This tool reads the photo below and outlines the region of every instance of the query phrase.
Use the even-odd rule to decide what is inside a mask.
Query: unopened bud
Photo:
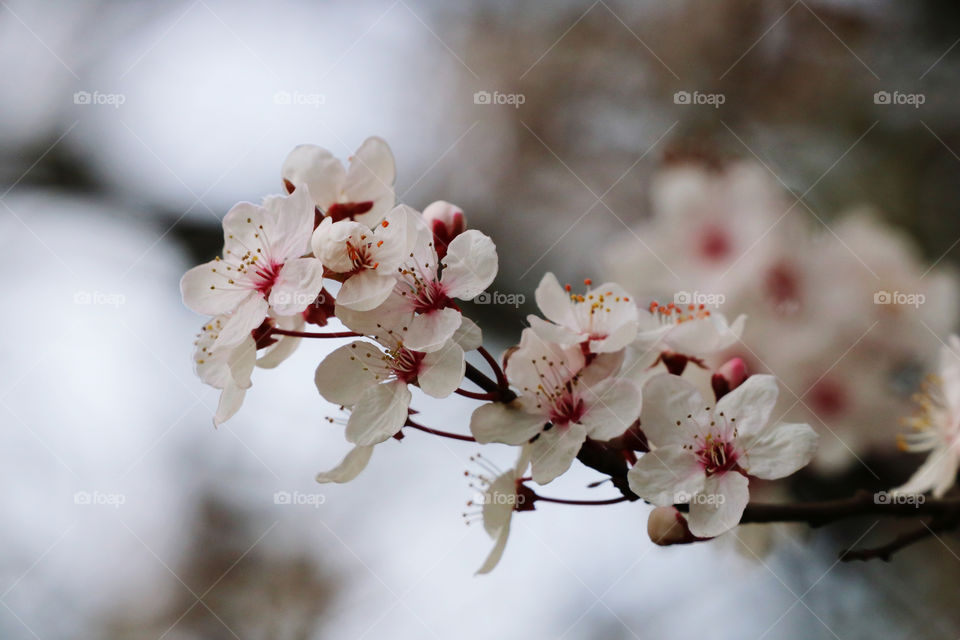
[[[691,543],[698,539],[690,532],[686,519],[674,506],[662,506],[654,509],[650,514],[647,528],[650,539],[657,545],[666,546]]]
[[[747,377],[747,368],[745,363],[740,357],[736,357],[729,360],[720,367],[712,377],[711,383],[715,396],[717,400],[738,387]]]
[[[447,247],[452,240],[466,229],[466,222],[464,212],[457,206],[445,201],[436,201],[427,206],[423,211],[423,218],[427,223],[433,234],[435,247],[440,260],[446,255]]]

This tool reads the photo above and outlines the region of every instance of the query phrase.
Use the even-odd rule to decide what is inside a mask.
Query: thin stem
[[[278,328],[272,328],[269,333],[287,336],[306,338],[339,338],[360,337],[363,335],[352,331],[334,332],[308,332],[282,329]]]
[[[495,358],[482,346],[481,346],[476,349],[495,373],[498,385],[502,389],[509,389],[509,383],[504,372]]]
[[[477,442],[472,436],[458,434],[434,429],[419,424],[408,418],[405,425],[430,434],[457,440],[469,442]]]
[[[484,401],[497,401],[500,397],[500,393],[485,393],[475,392],[459,388],[454,391],[459,395],[473,399]]]
[[[629,500],[627,497],[623,496],[602,500],[584,500],[564,499],[547,497],[536,494],[536,501],[541,501],[560,504],[592,506],[597,505],[607,505],[621,503]]]

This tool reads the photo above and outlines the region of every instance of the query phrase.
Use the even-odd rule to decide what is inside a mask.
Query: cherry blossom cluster
[[[530,315],[517,343],[498,360],[484,348],[482,331],[460,308],[486,290],[497,275],[499,256],[491,238],[467,226],[463,210],[445,201],[433,202],[420,211],[394,201],[395,164],[389,146],[380,138],[368,138],[345,165],[323,147],[300,145],[285,158],[280,175],[283,194],[235,205],[223,218],[223,255],[188,271],[180,282],[184,303],[207,318],[196,341],[195,364],[200,380],[222,391],[214,422],[219,425],[238,413],[255,369],[277,367],[306,338],[349,340],[321,359],[314,380],[321,397],[346,412],[344,435],[352,448],[338,466],[317,476],[318,482],[348,482],[369,466],[375,446],[401,437],[407,428],[458,440],[515,447],[516,464],[503,473],[479,455],[484,472],[474,476],[483,494],[479,514],[496,545],[479,571],[491,571],[503,554],[513,513],[532,510],[537,501],[587,505],[642,500],[657,506],[648,523],[654,541],[685,542],[716,537],[738,525],[747,507],[752,479],[775,480],[792,474],[812,461],[818,437],[808,424],[775,420],[779,386],[773,375],[750,374],[741,357],[710,364],[741,342],[746,317],[728,318],[702,304],[639,299],[617,283],[562,285],[552,273],[545,274],[534,292],[540,315]],[[960,411],[960,341],[954,338],[944,357],[941,388],[932,382],[914,433],[901,440],[906,449],[932,451],[930,460],[901,491],[943,491],[952,484],[958,466],[956,428]],[[622,495],[609,500],[577,501],[542,496],[535,490],[566,473],[576,460],[609,476]],[[477,402],[469,420],[470,435],[437,429],[412,405],[413,387],[438,400],[457,394]],[[477,352],[489,374],[467,361],[467,353]],[[315,331],[336,321],[339,330]]]

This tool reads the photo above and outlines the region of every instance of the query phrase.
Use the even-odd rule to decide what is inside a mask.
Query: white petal
[[[617,324],[615,329],[604,338],[590,341],[590,349],[592,353],[606,353],[618,351],[624,348],[635,340],[638,332],[636,321],[628,321],[618,325]]]
[[[181,293],[184,304],[193,311],[200,314],[214,316],[232,312],[250,294],[250,290],[239,288],[236,284],[230,285],[226,273],[226,263],[216,260],[194,267],[185,273],[180,282]]]
[[[939,365],[943,391],[948,408],[956,415],[960,413],[960,338],[952,334],[948,339],[948,346],[941,347],[940,361]]]
[[[359,445],[374,445],[389,439],[401,429],[407,418],[411,394],[406,384],[398,381],[393,381],[369,387],[361,396],[354,406],[346,427],[346,436],[349,441]]]
[[[214,348],[222,348],[235,345],[239,343],[249,336],[251,331],[259,326],[267,316],[268,306],[267,301],[257,292],[250,292],[247,297],[236,309],[226,322],[221,330],[217,339],[214,344]]]
[[[778,386],[774,376],[764,374],[750,375],[739,387],[721,398],[716,407],[715,414],[723,413],[727,419],[736,418],[735,424],[740,438],[748,438],[755,435],[759,435],[768,425],[771,413],[776,403],[778,395]]]
[[[327,355],[317,368],[315,375],[315,383],[321,396],[333,403],[349,407],[357,403],[365,391],[382,380],[385,374],[382,363],[383,353],[375,346],[367,342],[356,341],[339,348]]]
[[[290,196],[271,196],[264,199],[263,208],[268,211],[270,224],[267,240],[271,247],[270,257],[280,260],[299,257],[310,251],[310,239],[314,228],[315,206],[306,185],[302,185]]]
[[[251,385],[251,376],[256,363],[256,344],[252,336],[249,335],[234,348],[233,348],[229,358],[228,363],[233,383],[243,389],[248,389]]]
[[[579,346],[573,345],[565,347],[543,339],[531,327],[522,330],[519,348],[514,351],[507,360],[506,374],[512,385],[518,388],[535,390],[541,382],[539,364],[545,360],[552,363],[551,384],[559,383],[570,379],[583,369],[585,358]]]
[[[692,415],[693,419],[701,422],[706,404],[699,392],[693,385],[678,376],[665,373],[661,373],[651,377],[643,388],[643,409],[641,413],[641,428],[651,443],[659,448],[685,442],[692,426],[687,416]]]
[[[442,283],[446,292],[450,297],[468,300],[474,298],[482,292],[493,282],[498,270],[498,259],[495,245],[489,237],[476,230],[469,230],[457,236],[449,245],[447,253],[443,261],[445,265],[442,276]]]
[[[695,497],[690,507],[688,522],[691,533],[699,537],[715,537],[733,528],[739,523],[749,499],[748,479],[740,473],[729,472],[708,478],[703,491]]]
[[[575,327],[575,318],[570,294],[562,287],[553,273],[547,272],[543,277],[535,292],[535,297],[538,307],[545,317],[555,323],[568,327]]]
[[[628,480],[631,490],[642,498],[658,506],[664,506],[688,502],[691,496],[703,488],[705,480],[705,475],[694,454],[678,445],[670,445],[644,454],[628,473]]]
[[[374,206],[372,210],[358,217],[362,221],[372,225],[379,221],[394,205],[395,160],[389,146],[384,140],[378,137],[370,137],[365,140],[350,161],[343,189],[345,200],[352,202],[373,201]]]
[[[414,351],[428,352],[440,349],[454,334],[461,324],[462,318],[460,311],[452,308],[446,308],[414,316],[408,326],[408,330],[404,335],[403,343],[406,347]]]
[[[454,392],[459,386],[464,377],[465,369],[465,362],[463,350],[455,342],[451,341],[439,350],[426,354],[420,365],[418,376],[418,383],[421,389],[430,396],[438,398],[445,398]]]
[[[306,144],[295,147],[288,155],[283,164],[282,171],[282,178],[294,185],[306,184],[316,205],[324,210],[338,201],[340,191],[344,182],[346,173],[342,163],[327,150],[318,146]]]
[[[240,408],[245,396],[246,390],[236,385],[227,385],[222,391],[220,397],[218,407],[214,417],[214,425],[219,426],[235,415]]]
[[[908,495],[919,494],[933,490],[933,497],[940,498],[955,484],[960,460],[955,453],[943,447],[939,447],[932,450],[924,462],[905,484],[890,491],[899,495]]]
[[[583,397],[588,409],[581,422],[586,428],[588,435],[595,440],[605,441],[622,435],[640,415],[642,404],[640,387],[625,379],[613,379],[601,383],[583,392]]]
[[[548,322],[537,316],[533,315],[528,315],[527,319],[531,329],[543,340],[561,345],[573,345],[578,344],[585,338],[580,333],[561,325]]]
[[[474,322],[463,315],[461,324],[451,339],[458,344],[466,352],[478,349],[483,343],[481,328]]]
[[[818,435],[808,424],[788,423],[778,425],[763,432],[757,438],[744,442],[745,455],[740,464],[749,475],[768,480],[778,479],[791,475],[808,464],[816,451]]]
[[[516,402],[508,404],[495,402],[482,405],[475,409],[471,417],[470,426],[471,432],[479,443],[497,442],[514,445],[520,445],[526,443],[541,430],[547,420],[544,416],[525,412]]]
[[[366,468],[372,455],[374,446],[355,446],[344,458],[338,466],[328,471],[318,473],[315,480],[320,483],[343,483],[351,481],[355,478]]]
[[[271,214],[264,207],[248,202],[239,202],[232,207],[223,218],[222,223],[224,235],[224,258],[228,259],[233,256],[238,258],[249,251],[254,251],[265,243],[260,227],[271,228],[273,223]]]
[[[532,476],[534,481],[541,485],[549,483],[569,469],[586,439],[586,429],[580,424],[571,424],[564,428],[556,426],[540,433],[539,437],[530,445],[531,453]]]
[[[360,311],[370,311],[381,305],[389,296],[393,290],[397,280],[392,275],[383,275],[379,272],[371,269],[365,269],[351,276],[344,282],[337,295],[337,304],[349,309]]]
[[[276,336],[277,342],[266,349],[265,353],[256,360],[256,366],[260,368],[269,369],[275,368],[289,357],[294,352],[301,341],[300,337],[286,336]],[[283,329],[298,331],[304,330],[305,322],[301,313],[296,315],[277,319],[277,326]]]
[[[326,267],[332,271],[340,273],[347,273],[353,270],[354,266],[352,258],[347,250],[347,241],[351,239],[359,239],[361,235],[373,236],[372,231],[364,225],[350,220],[342,220],[335,222],[330,218],[324,218],[313,233],[311,243],[314,254],[322,263]]]
[[[494,546],[481,567],[476,572],[477,575],[487,574],[495,568],[499,562],[505,549],[506,544],[510,533],[510,523],[509,522],[499,530],[496,537]]]
[[[287,316],[302,312],[315,301],[323,286],[323,266],[319,260],[312,258],[297,258],[287,261],[280,270],[277,281],[272,288],[270,295],[269,302],[275,313],[282,316]]]

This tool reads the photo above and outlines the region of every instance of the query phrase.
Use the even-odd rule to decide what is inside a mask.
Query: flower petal
[[[215,316],[232,312],[250,293],[250,289],[243,289],[229,283],[225,271],[226,266],[223,261],[215,260],[194,267],[186,272],[181,279],[180,285],[183,302],[190,309],[199,314]]]
[[[297,258],[286,261],[279,273],[278,278],[271,291],[269,301],[270,305],[278,315],[287,316],[301,312],[314,302],[323,287],[323,266],[319,260],[311,258]]]
[[[335,222],[330,218],[324,218],[313,232],[311,241],[312,249],[316,258],[320,260],[325,267],[337,273],[350,273],[354,268],[353,260],[348,250],[347,243],[349,239],[359,239],[361,235],[372,236],[372,231],[364,225],[350,220],[342,220]]]
[[[932,490],[934,497],[940,498],[955,484],[960,460],[955,453],[943,447],[937,447],[930,452],[929,456],[905,484],[890,491],[898,495],[910,495],[923,493]]]
[[[679,444],[686,441],[691,427],[686,417],[690,415],[696,420],[703,415],[706,404],[698,390],[691,384],[678,376],[662,373],[651,377],[643,388],[643,408],[641,414],[641,428],[651,443],[658,447]]]
[[[691,504],[688,522],[691,533],[699,537],[715,537],[733,528],[739,523],[749,499],[748,479],[740,473],[729,472],[708,478],[703,491],[695,496]]]
[[[498,270],[498,258],[495,245],[489,237],[476,230],[468,230],[453,239],[448,247],[447,253],[443,261],[445,265],[441,280],[447,295],[453,298],[468,300],[474,298],[482,292],[493,282]]]
[[[368,212],[360,215],[357,219],[371,225],[376,224],[394,206],[395,198],[393,186],[396,178],[394,158],[389,146],[381,137],[370,137],[365,140],[350,161],[343,187],[344,196],[348,202],[360,202],[373,201],[373,208]]]
[[[347,440],[359,445],[374,445],[389,439],[401,429],[407,418],[411,394],[406,384],[399,381],[392,381],[368,387],[355,404],[347,424],[346,433]]]
[[[622,435],[640,415],[642,406],[641,391],[637,385],[625,379],[612,379],[601,383],[585,391],[583,396],[588,408],[581,422],[587,430],[588,435],[595,440],[605,441]]]
[[[721,398],[716,407],[715,411],[717,415],[722,413],[728,420],[734,417],[739,438],[749,438],[755,435],[760,435],[768,426],[771,412],[776,404],[779,391],[775,377],[767,374],[756,374],[750,376],[737,388]]]
[[[396,281],[393,276],[383,275],[377,271],[366,269],[350,277],[344,282],[337,295],[337,304],[358,311],[370,311],[381,305],[393,291]]]
[[[356,341],[332,351],[317,367],[315,375],[315,383],[321,396],[330,402],[340,405],[350,407],[356,404],[367,389],[381,381],[385,375],[382,365],[383,353],[370,342]]]
[[[530,327],[543,341],[553,342],[560,345],[570,345],[579,344],[583,339],[582,335],[564,326],[548,322],[537,316],[532,314],[527,317]]]
[[[445,308],[414,316],[408,324],[408,331],[404,334],[403,345],[412,350],[426,352],[434,351],[441,348],[454,334],[461,324],[462,318],[460,311],[452,308]]]
[[[355,478],[366,468],[372,455],[374,446],[355,446],[344,458],[339,465],[329,471],[317,473],[316,481],[320,483],[343,483],[351,481]]]
[[[705,476],[694,454],[678,445],[669,445],[644,454],[628,473],[628,480],[631,490],[642,498],[658,506],[668,506],[674,504],[688,502],[691,496],[704,488]]]
[[[818,436],[808,424],[795,423],[777,424],[743,445],[745,450],[744,457],[740,464],[749,475],[768,480],[778,479],[791,475],[808,464],[816,452]]]
[[[346,172],[341,162],[327,150],[316,145],[304,144],[296,147],[289,153],[282,166],[282,179],[294,185],[306,184],[314,203],[324,211],[332,204],[338,202],[339,194],[345,179]]]
[[[418,384],[425,393],[435,398],[445,398],[454,392],[459,386],[464,377],[465,369],[465,362],[463,350],[455,342],[451,341],[440,349],[426,354],[420,365],[418,376]]]
[[[214,416],[214,425],[217,427],[233,417],[241,407],[243,401],[247,390],[232,384],[226,386],[221,393],[218,406]]]
[[[267,316],[268,308],[267,301],[257,292],[249,292],[247,298],[238,305],[234,313],[230,315],[220,332],[212,348],[216,349],[236,345],[250,335],[251,331],[259,326]]]
[[[526,412],[515,402],[508,404],[496,402],[482,405],[475,409],[471,417],[470,426],[471,432],[479,443],[485,443],[496,442],[513,445],[520,445],[525,443],[540,432],[547,420],[542,416]]]
[[[571,423],[566,428],[555,426],[548,430],[542,431],[539,436],[530,444],[531,452],[532,476],[534,481],[542,485],[550,482],[568,470],[586,439],[586,430],[582,425]]]
[[[461,324],[451,339],[458,344],[466,352],[478,349],[483,343],[482,332],[479,326],[467,317],[462,316]]]
[[[310,241],[314,226],[315,212],[315,205],[306,186],[302,185],[290,196],[270,196],[264,199],[263,208],[267,210],[270,224],[267,240],[271,248],[270,257],[277,259],[286,259],[299,257],[310,251]]]
[[[543,277],[535,292],[535,298],[540,311],[548,320],[566,327],[572,327],[575,323],[575,315],[573,311],[573,304],[570,298],[570,294],[561,286],[555,275],[551,272],[547,272]]]
[[[256,360],[257,368],[271,369],[276,367],[288,358],[295,351],[301,340],[299,337],[277,335],[277,342],[266,349],[265,353]],[[289,330],[302,331],[305,325],[305,321],[301,313],[293,316],[278,318],[276,322],[280,328]]]

